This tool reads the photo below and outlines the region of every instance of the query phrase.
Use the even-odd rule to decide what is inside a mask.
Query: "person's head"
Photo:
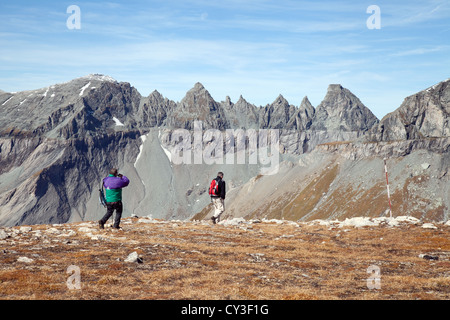
[[[112,175],[117,176],[118,174],[118,169],[116,168],[112,168],[109,173]]]
[[[224,175],[223,172],[218,172],[217,176],[221,178],[222,180]]]

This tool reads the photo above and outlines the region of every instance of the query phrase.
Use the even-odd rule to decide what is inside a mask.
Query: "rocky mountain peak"
[[[374,114],[349,90],[343,87],[339,84],[331,84],[324,99],[317,107],[311,128],[315,130],[349,131],[367,131],[379,121]]]
[[[450,82],[450,78],[449,78],[434,85],[422,91],[427,92],[435,92],[435,91],[440,89],[444,86],[448,86]]]
[[[367,138],[372,140],[381,141],[406,140],[441,137],[450,137],[450,79],[448,79],[406,98],[398,109],[384,117],[377,126],[373,128]]]
[[[295,106],[289,104],[289,102],[280,94],[274,101],[271,105],[267,105],[261,110],[260,119],[260,124],[262,128],[282,129],[285,128],[290,119],[296,110]]]
[[[294,112],[290,117],[289,121],[286,125],[286,129],[292,129],[300,131],[304,131],[309,129],[315,112],[314,108],[311,104],[308,98],[305,96],[302,100],[300,105]]]
[[[221,103],[221,106],[225,112],[224,115],[227,121],[227,125],[232,129],[242,128],[243,129],[247,129],[251,128],[254,129],[258,128],[258,108],[252,104],[248,103],[241,95],[237,102],[233,104],[232,102],[227,99],[226,101]]]
[[[343,87],[339,84],[330,84],[327,89],[327,92],[325,97],[323,101],[321,102],[324,104],[329,104],[338,102],[341,104],[351,100],[359,100],[351,91]]]
[[[337,84],[330,84],[328,87],[327,92],[339,92],[343,90],[345,89],[341,86],[343,85]]]
[[[197,92],[201,91],[206,90],[202,83],[198,82],[197,82],[191,90],[193,91],[197,91]]]
[[[194,86],[194,87],[189,90],[181,101],[180,103],[194,104],[198,102],[202,99],[206,101],[202,101],[204,102],[209,102],[214,101],[214,100],[206,88],[199,82],[197,82]]]
[[[225,104],[230,106],[234,105],[233,104],[230,97],[228,96],[226,96],[225,100]]]
[[[279,95],[272,104],[273,105],[277,104],[275,105],[289,104],[289,103],[284,97],[282,94],[279,94]]]
[[[234,105],[235,106],[241,105],[240,106],[246,105],[250,105],[250,103],[241,95],[240,95],[238,100],[237,101]],[[255,105],[254,107],[256,108]]]
[[[149,97],[151,97],[158,100],[163,99],[165,98],[163,96],[159,91],[155,90],[154,91],[150,93]]]
[[[167,121],[170,127],[183,128],[189,129],[193,128],[193,122],[197,120],[203,121],[206,128],[211,128],[226,129],[226,122],[223,109],[220,104],[215,101],[210,94],[200,82],[197,82],[192,89],[187,92],[185,96],[176,107],[173,112],[173,117]]]
[[[98,81],[103,81],[116,83],[119,82],[110,76],[101,74],[91,74],[78,78],[81,79],[91,80]]]
[[[308,98],[306,95],[302,100],[300,106],[300,108],[307,109],[315,110]]]

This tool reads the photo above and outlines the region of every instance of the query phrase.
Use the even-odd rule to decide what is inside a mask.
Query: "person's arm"
[[[122,184],[121,188],[128,186],[130,181],[129,180],[127,177],[121,174],[120,173],[119,177],[121,180],[121,186]]]
[[[121,176],[113,177],[109,177],[105,178],[104,183],[105,188],[114,189],[124,188],[124,187],[128,186],[129,182],[130,182],[128,178],[126,176],[120,175]]]

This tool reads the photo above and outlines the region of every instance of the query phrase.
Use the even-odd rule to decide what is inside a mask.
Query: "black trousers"
[[[115,228],[119,228],[121,218],[123,210],[123,206],[122,201],[117,201],[119,202],[108,202],[107,205],[107,211],[103,218],[102,217],[101,221],[104,225],[113,214],[115,209],[116,213],[115,218],[113,226]]]

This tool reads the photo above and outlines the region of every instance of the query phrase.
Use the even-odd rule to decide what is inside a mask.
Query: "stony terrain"
[[[450,224],[424,223],[414,217],[402,216],[393,219],[383,218],[354,218],[342,220],[315,220],[308,223],[298,223],[282,220],[247,220],[236,218],[213,225],[207,221],[170,221],[141,217],[125,218],[122,224],[124,230],[114,231],[110,228],[99,230],[95,222],[13,227],[0,229],[0,299],[185,299],[194,300],[217,299],[286,299],[290,300],[319,299],[450,299]],[[74,272],[71,266],[79,267],[79,290],[73,280]],[[369,273],[375,268],[379,273]]]

